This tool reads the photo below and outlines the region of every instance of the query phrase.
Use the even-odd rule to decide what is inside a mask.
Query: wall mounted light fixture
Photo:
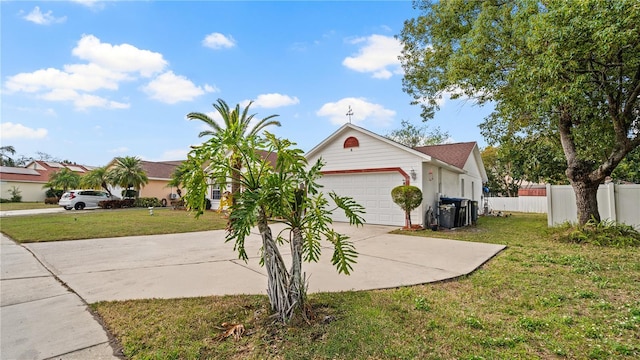
[[[410,174],[412,179],[415,180],[417,177],[416,171],[412,168],[411,167]]]

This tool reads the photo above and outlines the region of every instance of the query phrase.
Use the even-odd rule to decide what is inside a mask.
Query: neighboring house
[[[12,167],[0,166],[0,197],[7,199],[11,197],[10,190],[15,186],[21,193],[23,202],[43,202],[47,188],[43,187],[49,180],[51,174],[63,168],[68,168],[81,176],[97,167],[45,161],[34,161],[23,167]],[[160,200],[166,199],[168,204],[172,198],[177,198],[177,192],[175,187],[167,187],[175,168],[183,161],[167,161],[161,162],[141,161],[142,167],[146,173],[149,181],[140,191],[140,197],[155,197]],[[114,195],[121,196],[121,188],[110,189]],[[112,166],[115,161],[111,161],[106,167]]]
[[[413,149],[352,124],[345,124],[306,154],[309,164],[313,164],[321,157],[325,163],[323,170],[324,175],[319,181],[325,192],[335,191],[339,195],[350,196],[366,209],[365,219],[368,224],[375,224],[400,226],[405,225],[404,211],[391,200],[391,190],[398,185],[407,184],[417,186],[423,193],[423,203],[411,213],[412,224],[423,224],[425,212],[431,207],[437,210],[439,197],[464,198],[481,202],[482,192],[482,184],[488,180],[477,143],[473,142],[420,147]],[[348,221],[343,214],[337,212],[333,216],[334,221]]]
[[[24,167],[12,167],[0,166],[0,198],[11,198],[10,191],[14,186],[21,192],[22,202],[43,202],[46,196],[45,195],[48,189],[43,187],[49,180],[51,174],[64,168],[67,168],[81,175],[95,168],[90,166],[80,165],[38,160],[39,161],[33,161]]]
[[[170,161],[156,162],[146,161],[142,160],[141,165],[150,181],[141,188],[139,196],[142,197],[157,197],[161,202],[164,198],[169,205],[171,200],[176,200],[178,196],[176,187],[169,187],[168,184],[175,170],[183,161]]]
[[[168,205],[170,201],[178,199],[177,188],[168,186],[170,180],[174,171],[184,160],[172,161],[165,161],[157,162],[141,160],[140,165],[145,172],[149,182],[141,187],[139,194],[139,197],[153,197],[157,198],[161,201],[164,199]],[[120,197],[124,189],[120,187],[116,187],[111,190],[113,194]],[[107,164],[107,170],[113,167],[116,160],[114,159]]]

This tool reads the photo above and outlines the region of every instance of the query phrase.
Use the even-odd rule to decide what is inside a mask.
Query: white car
[[[87,207],[98,207],[98,203],[102,201],[113,200],[120,199],[114,196],[110,196],[106,191],[94,190],[69,190],[63,194],[58,204],[66,210],[76,209],[77,210],[81,210]]]

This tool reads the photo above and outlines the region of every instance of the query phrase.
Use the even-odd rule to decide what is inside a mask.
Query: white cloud
[[[213,93],[218,92],[221,90],[215,86],[216,85],[212,86],[207,84],[204,85],[204,90],[209,93]]]
[[[393,37],[374,34],[366,38],[358,38],[351,41],[354,44],[364,44],[359,50],[358,54],[344,59],[342,64],[348,68],[360,72],[367,73],[371,73],[373,78],[387,79],[393,76],[393,74],[402,74],[402,70],[400,61],[398,57],[401,53],[402,47],[401,43]]]
[[[344,98],[336,102],[324,104],[316,114],[323,117],[328,117],[333,124],[340,125],[349,122],[349,118],[346,114],[351,106],[353,114],[350,121],[355,124],[369,124],[382,127],[390,126],[397,112],[385,108],[381,105],[372,103],[363,98]]]
[[[59,17],[57,18],[52,15],[52,11],[49,11],[43,14],[37,5],[30,13],[23,17],[25,20],[41,25],[49,25],[55,23],[61,23],[66,21],[66,17]]]
[[[42,95],[41,98],[50,101],[72,101],[76,109],[83,110],[92,107],[97,107],[111,109],[126,109],[130,107],[129,104],[112,101],[105,98],[89,94],[81,94],[71,89],[55,89]]]
[[[27,127],[21,124],[9,122],[3,122],[0,126],[0,138],[5,139],[41,139],[46,137],[48,133],[47,129],[41,128],[35,129]]]
[[[167,150],[163,152],[160,159],[155,161],[168,161],[185,160],[187,159],[187,155],[190,151],[190,149],[173,149],[171,150]]]
[[[295,105],[300,102],[298,98],[285,95],[277,93],[271,93],[269,94],[262,94],[257,97],[254,101],[252,106],[260,108],[276,108],[286,106]],[[248,101],[245,101],[244,104],[248,104]]]
[[[140,77],[149,77],[162,72],[168,65],[162,54],[137,48],[128,44],[114,45],[102,42],[94,35],[83,35],[73,50],[73,54],[88,63],[63,65],[63,69],[50,68],[37,70],[30,73],[21,73],[8,77],[4,84],[4,89],[7,93],[18,92],[34,93],[41,99],[52,101],[71,101],[77,109],[86,109],[92,107],[111,109],[122,109],[129,108],[130,104],[111,100],[102,96],[98,96],[92,93],[99,90],[118,90],[121,83],[125,81],[136,81]],[[153,98],[170,104],[190,100],[207,92],[218,92],[219,88],[206,84],[202,87],[197,86],[183,76],[177,76],[170,71],[162,73],[142,89]]]
[[[94,64],[76,64],[74,65],[66,65],[63,71],[53,68],[37,70],[31,73],[20,73],[13,76],[9,76],[5,86],[9,92],[21,91],[26,92],[37,92],[49,89],[69,89],[85,91],[93,91],[101,89],[118,90],[118,83],[129,78],[124,74],[111,71]]]
[[[92,35],[83,35],[76,46],[72,51],[73,55],[112,71],[121,72],[136,72],[145,77],[149,77],[156,73],[163,71],[168,64],[160,53],[139,49],[129,44],[111,45],[113,44],[103,43],[96,37]]]
[[[104,4],[102,0],[71,0],[71,1],[95,10],[103,9],[104,8]]]
[[[202,46],[208,47],[214,49],[231,48],[236,46],[235,40],[230,36],[226,36],[220,33],[211,33],[204,38],[202,42]]]
[[[172,104],[183,101],[190,101],[199,96],[204,94],[208,88],[210,91],[213,88],[205,86],[205,89],[196,85],[184,76],[175,75],[171,70],[160,75],[143,87],[143,90],[152,98],[168,104]]]

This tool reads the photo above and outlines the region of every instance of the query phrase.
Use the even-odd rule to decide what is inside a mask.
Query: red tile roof
[[[67,168],[80,174],[83,174],[93,169],[93,167],[81,165],[42,161],[38,160],[30,163],[25,167],[0,167],[0,180],[7,181],[37,182],[44,183],[48,182],[51,174],[58,171],[63,168]]]
[[[416,150],[437,159],[461,169],[463,169],[465,164],[476,144],[476,142],[467,142],[465,143],[443,144],[418,147],[414,148]]]

